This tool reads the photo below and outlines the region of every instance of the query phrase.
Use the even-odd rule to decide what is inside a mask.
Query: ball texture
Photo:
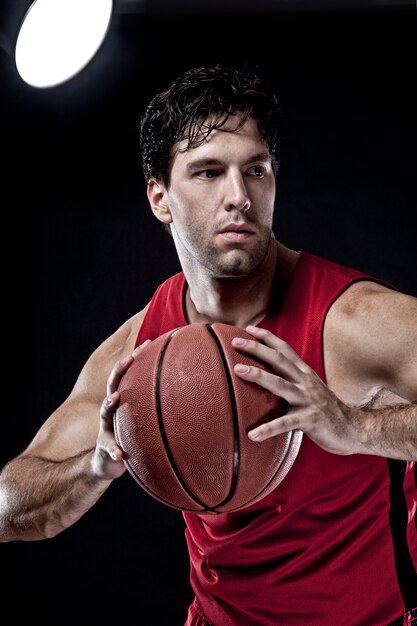
[[[256,502],[271,492],[286,476],[297,455],[302,435],[300,431],[289,432],[261,442],[253,442],[247,437],[248,430],[286,413],[286,402],[258,385],[241,379],[233,371],[237,362],[268,369],[265,365],[237,351],[231,344],[233,337],[253,338],[243,329],[230,325],[218,323],[208,324],[198,323],[178,328],[162,335],[146,346],[124,375],[119,385],[120,401],[114,416],[114,429],[117,442],[124,452],[124,461],[133,478],[146,492],[165,505],[184,511],[211,514],[235,511]]]

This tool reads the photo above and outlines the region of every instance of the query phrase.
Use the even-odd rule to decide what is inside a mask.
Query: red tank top
[[[415,464],[365,455],[338,456],[324,451],[305,436],[297,458],[289,473],[277,489],[259,502],[238,512],[217,515],[184,513],[186,536],[191,562],[191,584],[197,598],[190,608],[187,624],[195,626],[206,624],[217,626],[286,626],[290,624],[308,626],[381,626],[393,623],[400,615],[417,607],[417,540],[415,513],[417,497]],[[325,381],[322,342],[325,316],[335,299],[355,281],[376,279],[302,251],[283,296],[272,298],[270,311],[260,324],[289,343],[307,364]],[[159,286],[152,299],[138,335],[137,345],[176,327],[187,324],[184,308],[186,281],[183,273],[178,273]]]

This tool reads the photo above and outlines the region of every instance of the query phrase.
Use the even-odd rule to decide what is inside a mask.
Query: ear
[[[147,195],[152,210],[157,219],[165,224],[169,224],[173,221],[169,207],[167,190],[163,184],[154,179],[149,179],[147,186]]]

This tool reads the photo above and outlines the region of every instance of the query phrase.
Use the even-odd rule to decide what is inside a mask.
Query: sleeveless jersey
[[[183,513],[191,565],[190,580],[196,599],[189,609],[187,626],[213,625],[218,626],[383,626],[389,624],[412,624],[417,616],[417,538],[415,514],[417,497],[415,464],[368,455],[340,456],[326,452],[304,435],[299,453],[289,473],[275,490],[259,502],[239,511],[219,515]],[[269,312],[259,325],[285,340],[325,382],[323,355],[323,326],[328,311],[334,301],[354,282],[361,280],[380,281],[355,270],[341,266],[302,251],[284,293],[272,300]],[[186,279],[181,271],[159,286],[151,301],[138,335],[136,345],[187,323],[184,305]]]

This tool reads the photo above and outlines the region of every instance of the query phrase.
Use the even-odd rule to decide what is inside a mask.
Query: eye
[[[259,177],[263,177],[265,173],[265,167],[263,166],[258,165],[252,167],[248,169],[246,173],[250,175],[251,176]]]
[[[205,170],[198,172],[198,176],[202,178],[208,179],[215,178],[217,175],[218,177],[218,172],[216,170],[212,169],[209,169]]]

